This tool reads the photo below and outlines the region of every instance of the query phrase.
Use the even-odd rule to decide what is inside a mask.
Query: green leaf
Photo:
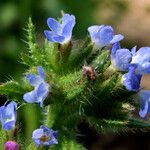
[[[21,56],[21,60],[22,58],[23,63],[29,66],[33,66],[34,62],[33,60],[29,55],[22,53]]]
[[[6,95],[11,99],[12,99],[16,100],[21,101],[23,97],[23,94],[26,92],[25,89],[22,88],[22,87],[18,82],[14,81],[10,81],[5,83],[1,85],[0,86],[0,94],[5,95]]]

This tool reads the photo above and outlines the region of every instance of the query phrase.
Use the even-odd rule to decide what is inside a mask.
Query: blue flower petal
[[[115,49],[114,46],[112,50],[113,52],[111,56],[111,60],[114,67],[121,71],[127,71],[129,67],[130,63],[132,59],[132,55],[130,51],[127,49],[118,49],[115,53]]]
[[[48,87],[49,87],[47,83],[42,83],[38,86],[37,91],[37,96],[39,97],[43,97],[47,96],[48,92]]]
[[[120,43],[118,42],[116,42],[112,47],[111,54],[114,58],[115,57],[116,51],[119,49],[121,49]]]
[[[109,42],[112,44],[113,44],[120,41],[124,39],[124,36],[122,34],[119,34],[112,37],[114,38]]]
[[[69,41],[67,40],[71,39],[72,31],[75,24],[75,20],[72,20],[70,21],[64,26],[63,31],[63,35],[66,39],[64,40]]]
[[[130,63],[135,64],[137,65],[136,72],[138,74],[143,74],[150,73],[150,47],[143,47],[139,49],[134,56],[133,55],[132,62]]]
[[[71,39],[72,33],[73,28],[75,24],[75,17],[74,15],[64,14],[63,19],[62,17],[62,22],[61,24],[56,20],[53,18],[49,18],[47,21],[49,28],[50,26],[51,31],[45,30],[44,33],[47,38],[50,42],[61,43],[59,44],[64,44],[68,43]]]
[[[5,115],[5,106],[1,106],[0,109],[0,122],[3,118],[3,115]]]
[[[54,41],[58,43],[64,43],[65,37],[63,36],[54,36],[53,38],[53,42]]]
[[[44,33],[48,40],[48,41],[53,42],[57,42],[52,38],[55,36],[57,36],[54,32],[46,30],[45,29]]]
[[[73,21],[74,23],[72,24],[75,24],[75,16],[73,15],[68,14],[64,14],[63,19],[62,17],[62,22],[64,26],[63,27],[67,24],[69,23],[67,22]]]
[[[30,103],[34,103],[38,101],[38,99],[37,94],[35,90],[34,90],[30,92],[29,92],[25,94],[24,94],[23,98],[26,102]]]
[[[7,110],[7,114],[8,116],[12,116],[13,115],[17,107],[17,103],[13,101],[12,101],[6,106]],[[13,116],[14,117],[15,117],[15,115]],[[14,118],[14,119],[15,119],[16,118]]]
[[[148,110],[148,102],[146,100],[145,105],[143,110],[141,109],[140,108],[139,115],[143,118],[145,118],[146,114],[147,116]]]
[[[32,134],[32,138],[34,139],[39,138],[42,136],[43,136],[44,132],[43,129],[37,129],[39,130],[35,130]]]
[[[61,25],[56,19],[52,18],[48,18],[47,23],[50,29],[55,33],[59,35],[61,35],[62,31],[62,26]]]
[[[58,139],[58,131],[53,131],[53,136],[56,138],[54,139]]]
[[[132,55],[134,56],[136,54],[136,50],[137,46],[134,46],[131,50]]]
[[[50,130],[51,132],[50,128],[46,127],[48,126],[42,125],[41,124],[40,129],[42,129],[44,133],[45,132],[51,133]]]
[[[5,130],[11,130],[15,128],[15,126],[16,120],[12,120],[14,121],[8,121],[10,122],[3,123],[2,128]]]
[[[36,90],[37,98],[38,96],[37,102],[40,102],[40,106],[43,107],[43,100],[48,96],[49,90],[49,85],[46,83],[41,83]]]
[[[129,72],[123,75],[123,77],[124,81],[123,79],[124,86],[125,86],[127,90],[132,91],[138,91],[140,88],[140,84],[142,76],[143,75],[139,75],[135,74],[136,65],[132,65],[131,67],[130,65]]]
[[[2,128],[5,130],[10,130],[14,128],[15,126],[17,114],[16,111],[17,106],[16,102],[12,102],[14,101],[10,102],[7,106],[1,106],[0,109],[0,120],[2,124]]]
[[[63,43],[65,39],[65,37],[60,35],[58,35],[54,33],[51,31],[45,30],[44,33],[48,40],[51,42]]]
[[[114,31],[112,27],[110,26],[105,26],[102,28],[101,29],[99,32],[99,39],[101,40],[99,40],[101,47],[103,47],[109,44],[111,43],[109,42],[113,39],[114,33]]]
[[[38,70],[39,74],[42,79],[45,80],[46,77],[45,76],[44,70],[41,65],[40,67],[39,65]]]
[[[92,41],[96,43],[99,42],[99,33],[100,29],[104,27],[104,25],[98,26],[99,25],[95,25],[90,27],[89,26],[88,31],[90,34]]]
[[[28,81],[29,81],[32,86],[36,86],[43,81],[42,80],[39,76],[33,74],[29,74],[26,76]]]
[[[149,108],[150,110],[150,90],[141,90],[139,93],[140,107],[139,115],[143,118],[146,118],[148,113],[149,112],[150,112]]]

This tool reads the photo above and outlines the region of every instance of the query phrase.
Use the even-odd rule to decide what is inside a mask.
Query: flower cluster
[[[119,42],[125,38],[122,34],[115,35],[114,32],[113,28],[110,26],[100,25],[94,25],[88,28],[89,35],[90,33],[91,40],[97,48],[102,49],[102,48],[113,44],[113,46],[111,52],[111,61],[113,68],[114,68],[119,71],[122,71],[127,72],[122,76],[122,81],[127,90],[132,91],[138,92],[141,88],[140,86],[142,75],[145,74],[150,73],[150,47],[143,47],[138,50],[137,52],[136,47],[136,46],[131,49],[131,52],[129,49],[125,48],[121,48],[120,44]],[[62,24],[61,24],[53,18],[49,18],[47,21],[48,26],[50,27],[52,31],[47,31],[47,30],[44,32],[48,40],[52,42],[56,42],[62,44],[69,42],[71,40],[72,30],[75,24],[75,18],[73,15],[65,14],[62,19]],[[144,100],[143,101],[143,96],[145,92],[142,92],[141,101],[142,101],[140,113],[139,113],[141,117],[145,117],[145,116],[148,112],[148,98],[144,98]],[[85,68],[84,71],[85,73]]]
[[[50,90],[50,85],[44,80],[46,80],[46,76],[42,67],[43,66],[39,66],[38,69],[38,71],[39,75],[32,74],[28,74],[27,77],[27,79],[29,82],[34,88],[34,90],[30,92],[25,93],[23,97],[24,100],[29,103],[40,103],[40,106],[43,107],[43,103],[46,97],[47,97]],[[33,132],[32,138],[35,142],[38,148],[41,145],[48,146],[52,146],[50,145],[56,144],[58,143],[57,138],[58,132],[51,129],[43,125],[41,127]]]
[[[125,48],[121,48],[119,43],[115,43],[112,48],[111,54],[111,58],[112,66],[117,70],[122,71],[126,71],[128,72],[123,75],[123,83],[128,90],[131,91],[139,92],[139,96],[140,100],[141,108],[139,113],[142,118],[145,118],[149,111],[149,107],[148,103],[150,96],[150,91],[141,90],[140,84],[141,82],[142,75],[146,74],[150,74],[150,47],[143,47],[138,50],[137,52],[136,47],[136,46],[131,49],[131,52],[130,50]]]
[[[124,87],[130,92],[138,92],[140,104],[140,111],[139,113],[142,118],[146,118],[148,113],[150,112],[150,90],[142,90],[140,83],[143,75],[146,74],[150,74],[150,47],[142,47],[137,51],[135,46],[130,50],[126,48],[121,48],[120,41],[124,39],[124,35],[120,34],[115,35],[114,30],[111,26],[100,25],[94,25],[87,28],[90,36],[90,44],[94,50],[102,51],[104,47],[112,46],[110,55],[111,63],[110,67],[118,73],[119,72],[121,76],[121,82]],[[49,96],[49,92],[51,92],[51,87],[46,78],[46,70],[45,73],[43,67],[47,66],[48,62],[45,66],[36,66],[39,74],[32,74],[34,73],[27,74],[25,78],[32,90],[28,90],[24,92],[22,98],[25,102],[30,103],[39,103],[41,108],[45,107],[44,106],[44,100]],[[58,47],[61,45],[65,45],[63,51],[64,53],[66,45],[71,44],[72,32],[76,22],[75,20],[75,16],[68,14],[64,14],[61,20],[57,21],[56,19],[52,18],[48,18],[47,23],[51,31],[45,29],[44,33],[49,42],[55,43],[59,43]],[[40,128],[33,131],[32,138],[34,140],[37,147],[44,146],[51,146],[58,143],[58,131],[55,131],[44,125],[41,125]],[[4,130],[11,130],[15,128],[17,117],[17,102],[12,101],[6,105],[0,107],[0,121]],[[91,65],[89,66],[83,65],[83,78],[85,79],[87,78],[93,82],[97,79],[98,75],[95,68]],[[5,149],[19,149],[19,145],[13,141],[8,141],[5,145]],[[63,70],[63,66],[61,69]]]
[[[49,84],[45,81],[46,79],[46,77],[43,69],[40,65],[38,68],[38,71],[39,75],[32,74],[28,74],[27,77],[27,79],[29,82],[34,88],[34,90],[30,92],[25,93],[23,97],[24,100],[29,103],[40,103],[40,106],[43,107],[43,103],[46,97],[47,97],[50,90],[50,88]],[[2,128],[5,130],[10,130],[14,129],[17,117],[17,111],[16,113],[17,107],[17,103],[13,101],[12,101],[8,104],[0,107],[0,120],[2,124]],[[43,126],[41,126],[40,129],[35,130],[33,133],[33,137],[32,137],[38,147],[41,145],[49,146],[58,143],[57,139],[58,135],[58,132],[48,128],[49,127]],[[9,142],[5,143],[5,149],[8,150],[19,150],[19,146],[16,142],[12,141],[7,141]]]

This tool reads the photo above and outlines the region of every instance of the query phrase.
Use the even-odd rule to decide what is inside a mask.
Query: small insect
[[[94,68],[95,67],[89,66],[83,66],[83,77],[89,77],[89,79],[94,80],[96,79],[96,72]]]

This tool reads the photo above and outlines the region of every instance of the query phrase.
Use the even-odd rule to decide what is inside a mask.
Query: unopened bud
[[[19,144],[14,141],[8,141],[6,142],[4,148],[5,146],[5,150],[20,150],[20,148]]]

